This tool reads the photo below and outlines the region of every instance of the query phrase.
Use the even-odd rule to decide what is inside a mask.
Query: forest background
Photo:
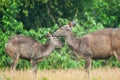
[[[5,49],[5,44],[8,40],[11,37],[17,35],[24,35],[29,36],[35,39],[39,42],[42,43],[46,43],[48,40],[46,36],[47,33],[54,33],[57,29],[66,24],[70,21],[76,21],[77,23],[76,27],[72,29],[76,37],[80,37],[84,35],[95,31],[100,29],[107,28],[115,28],[120,27],[120,0],[0,0],[0,68],[9,68],[10,66],[11,58],[6,54]],[[49,57],[45,58],[42,62],[39,63],[38,68],[41,69],[59,69],[78,68],[82,68],[84,65],[84,60],[80,60],[75,56],[73,51],[71,50],[65,45],[64,47],[60,49],[54,50]],[[104,67],[104,66],[115,67],[120,67],[120,65],[118,61],[113,57],[112,57],[107,60],[93,60],[92,62],[93,68]],[[25,60],[21,59],[17,65],[17,69],[26,69],[30,68],[30,62]],[[64,42],[64,37],[60,39]]]

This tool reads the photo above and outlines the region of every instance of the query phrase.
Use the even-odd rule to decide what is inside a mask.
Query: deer
[[[120,29],[118,28],[108,28],[100,30],[95,31],[77,38],[72,31],[72,27],[75,27],[76,26],[76,22],[74,20],[73,22],[69,22],[68,24],[63,26],[57,30],[53,33],[53,36],[60,37],[64,37],[65,39],[66,44],[74,51],[77,56],[81,59],[81,58],[85,60],[85,72],[87,73],[87,77],[90,78],[89,74],[90,74],[91,67],[91,63],[92,59],[106,59],[110,57],[111,56],[115,56],[118,60],[120,63]]]
[[[31,61],[32,67],[32,72],[34,76],[32,77],[36,78],[35,75],[36,77],[37,70],[37,66],[38,62],[42,61],[45,57],[49,56],[55,48],[60,48],[64,45],[63,44],[60,40],[55,37],[52,36],[52,34],[48,34],[48,38],[50,39],[49,42],[48,42],[44,44],[42,44],[32,38],[28,36],[21,36],[19,35],[15,36],[8,40],[8,41],[5,46],[5,49],[8,55],[12,58],[12,62],[11,69],[14,70],[15,70],[15,68],[17,64],[19,58],[24,59]]]

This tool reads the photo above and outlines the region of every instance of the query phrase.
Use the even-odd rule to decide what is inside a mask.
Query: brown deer
[[[75,22],[71,22],[67,25],[65,25],[59,29],[52,35],[57,36],[65,37],[66,44],[71,48],[74,50],[77,55],[78,56],[84,59],[85,61],[85,68],[89,78],[89,72],[91,65],[91,59],[102,59],[107,58],[111,56],[115,55],[120,62],[120,29],[118,28],[109,28],[101,30],[99,30],[95,32],[85,35],[79,38],[76,38],[73,33],[71,29],[72,27],[76,25],[76,23]]]
[[[52,51],[56,48],[58,48],[62,47],[63,43],[58,39],[55,37],[53,37],[50,33],[48,36],[50,40],[49,42],[45,44],[41,44],[39,43],[35,40],[30,37],[24,36],[15,36],[9,40],[7,44],[5,46],[6,51],[9,56],[11,57],[13,62],[12,63],[11,69],[14,70],[15,70],[15,68],[19,58],[23,58],[31,61],[33,71],[34,77],[36,76],[37,68],[37,63],[44,59],[45,57],[49,56]]]

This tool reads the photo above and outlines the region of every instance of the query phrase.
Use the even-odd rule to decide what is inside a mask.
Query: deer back
[[[37,42],[37,41],[32,39],[31,37],[23,36],[16,36],[12,38],[11,38],[6,45],[6,52],[12,57],[13,57],[17,54],[20,54],[20,57],[27,58],[28,59],[32,57],[35,53],[37,50],[36,46],[37,47],[40,48],[38,47],[43,46]]]

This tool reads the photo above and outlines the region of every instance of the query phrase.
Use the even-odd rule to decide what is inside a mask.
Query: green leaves
[[[11,59],[6,55],[5,48],[5,44],[11,36],[18,35],[24,35],[33,37],[33,38],[41,43],[43,43],[47,42],[47,39],[46,34],[50,32],[51,33],[55,32],[58,28],[66,24],[70,21],[76,20],[77,24],[72,30],[77,37],[83,36],[84,35],[95,31],[101,29],[108,27],[115,27],[119,26],[120,27],[120,0],[70,0],[22,0],[0,0],[0,48],[0,67],[5,67],[10,66],[9,60],[10,61]],[[83,67],[84,63],[84,60],[77,61],[75,56],[74,56],[72,51],[66,46],[61,49],[54,51],[48,58],[44,59],[44,61],[39,64],[39,68],[41,69],[62,68],[66,69],[69,68],[76,68]],[[107,61],[107,63],[103,61],[93,61],[93,66],[94,68],[99,67],[109,64],[111,67],[116,66],[120,67],[120,66],[117,60],[113,60],[116,58],[112,58]],[[18,63],[17,69],[25,68],[29,68],[30,65],[28,61],[23,60]],[[64,41],[63,38],[62,41]]]

